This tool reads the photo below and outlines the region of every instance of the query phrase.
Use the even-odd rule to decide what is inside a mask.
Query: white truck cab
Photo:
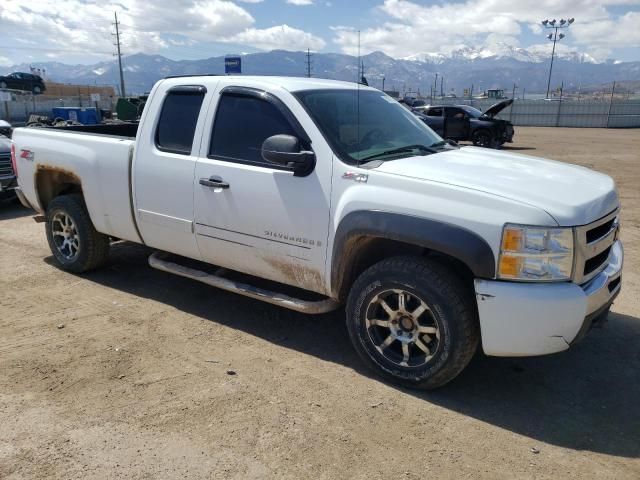
[[[162,79],[154,86],[139,123],[79,127],[15,129],[13,138],[20,199],[44,216],[48,242],[61,267],[77,273],[101,266],[107,259],[110,240],[118,238],[156,248],[149,262],[154,267],[302,312],[319,314],[345,305],[348,329],[354,346],[365,362],[388,380],[412,387],[433,389],[451,380],[466,366],[480,343],[487,355],[514,356],[547,354],[567,349],[595,323],[603,322],[620,288],[623,253],[618,236],[619,200],[611,177],[580,167],[508,152],[450,145],[394,100],[376,89],[344,82],[301,78],[233,76],[195,76]]]

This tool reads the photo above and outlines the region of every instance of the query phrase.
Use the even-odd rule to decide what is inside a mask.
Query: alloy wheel
[[[440,327],[437,320],[426,302],[415,294],[401,289],[390,289],[379,293],[371,299],[367,308],[365,322],[367,332],[377,351],[387,360],[401,367],[420,367],[430,362],[439,350],[440,344]]]
[[[61,212],[57,212],[53,217],[51,227],[53,239],[58,252],[67,260],[72,260],[78,255],[80,248],[80,240],[76,225],[71,217],[65,213]]]

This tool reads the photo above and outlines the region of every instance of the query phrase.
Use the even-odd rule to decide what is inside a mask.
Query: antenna
[[[357,99],[356,112],[357,116],[356,123],[356,133],[357,137],[358,147],[360,147],[360,106],[359,102],[360,84],[360,68],[361,64],[360,43],[360,30],[358,30],[358,69],[357,88]],[[357,166],[359,166],[360,156],[360,151],[358,157]]]

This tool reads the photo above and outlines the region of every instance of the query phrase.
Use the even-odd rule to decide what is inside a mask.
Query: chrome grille
[[[576,228],[576,257],[574,269],[574,282],[581,284],[589,281],[604,269],[607,264],[612,245],[616,242],[619,223],[618,214],[618,209],[604,217],[590,224],[582,226]]]
[[[13,176],[13,170],[12,168],[10,154],[0,154],[0,177]]]

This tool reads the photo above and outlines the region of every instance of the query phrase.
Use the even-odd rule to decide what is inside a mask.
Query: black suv
[[[470,140],[474,145],[492,148],[496,148],[507,142],[513,142],[514,129],[512,124],[505,120],[495,119],[496,115],[505,108],[513,103],[513,99],[508,99],[493,105],[484,112],[468,105],[444,106],[426,106],[411,109],[415,114],[431,128],[443,138],[450,139],[457,141]]]
[[[0,76],[0,89],[12,89],[26,91],[36,94],[42,93],[47,89],[42,79],[40,76],[28,73],[15,72],[5,76]]]

